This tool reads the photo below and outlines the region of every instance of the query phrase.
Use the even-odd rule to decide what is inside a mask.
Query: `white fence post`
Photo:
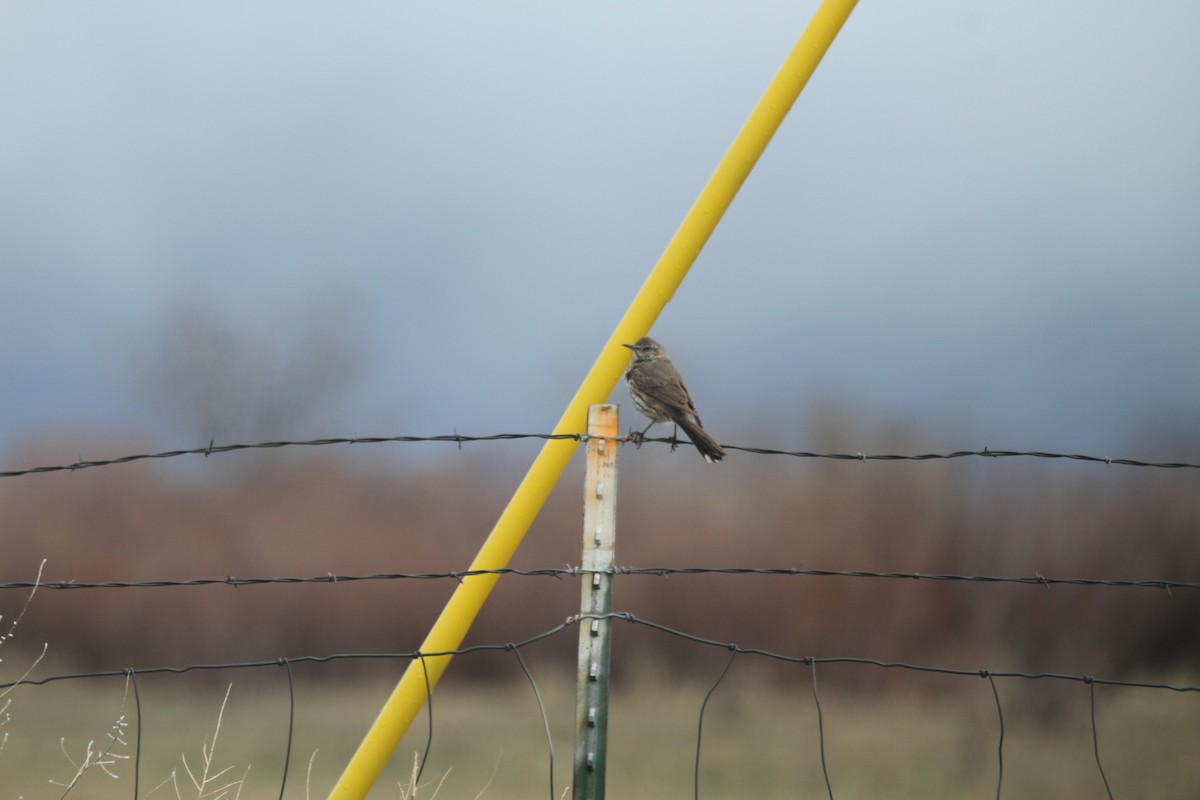
[[[589,409],[586,474],[585,478],[581,600],[579,630],[576,731],[573,796],[577,800],[600,800],[604,797],[611,642],[611,620],[606,617],[612,610],[612,569],[614,562],[616,498],[617,490],[618,407],[614,405],[592,405]]]

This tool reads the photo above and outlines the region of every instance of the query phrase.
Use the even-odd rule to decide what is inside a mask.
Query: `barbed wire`
[[[159,588],[222,585],[233,587],[280,584],[332,584],[368,581],[425,580],[454,580],[460,582],[469,577],[488,575],[531,577],[571,578],[599,573],[617,576],[646,576],[667,579],[671,576],[716,575],[744,575],[853,578],[916,581],[1003,583],[1049,587],[1057,585],[1123,588],[1149,588],[1170,592],[1174,589],[1200,590],[1200,582],[1159,579],[1112,579],[1052,577],[1040,574],[1007,576],[967,574],[818,569],[798,567],[789,568],[741,567],[673,567],[667,566],[635,567],[617,566],[603,570],[568,565],[564,567],[527,569],[510,568],[466,570],[439,572],[403,572],[360,574],[337,574],[332,572],[306,577],[236,577],[165,580],[86,582],[72,580],[47,581],[41,580],[0,583],[0,591],[8,589],[42,589],[67,590]]]
[[[128,455],[104,459],[85,459],[82,454],[73,463],[31,467],[0,472],[0,478],[79,470],[141,461],[192,456],[208,456],[239,451],[341,445],[395,443],[454,443],[460,448],[465,443],[530,439],[588,441],[588,434],[505,433],[482,435],[454,434],[427,436],[361,436],[230,444],[219,445],[211,440],[207,446]],[[962,450],[944,453],[902,454],[828,453],[807,451],[775,449],[727,444],[723,448],[755,455],[850,461],[909,461],[952,460],[970,458],[1027,458],[1080,461],[1100,464],[1162,469],[1200,469],[1200,463],[1153,461],[1082,454],[1039,451],[996,450],[986,447],[981,450]],[[673,449],[688,442],[677,438],[646,438],[626,435],[618,440],[623,443],[649,443],[669,445]]]
[[[969,458],[1030,458],[1054,460],[1070,460],[1112,465],[1166,469],[1200,469],[1200,464],[1184,462],[1159,462],[1115,457],[1041,451],[995,450],[985,447],[981,450],[963,450],[945,453],[907,454],[822,453],[803,451],[780,450],[729,445],[722,445],[728,449],[759,455],[777,455],[801,458],[858,461],[908,461],[951,460]],[[655,440],[670,443],[671,439]]]
[[[129,455],[105,459],[84,459],[82,453],[74,463],[29,468],[0,472],[0,477],[15,477],[24,475],[76,470],[122,464],[145,460],[167,459],[188,456],[208,456],[247,450],[274,449],[293,447],[313,447],[337,445],[434,442],[455,443],[460,447],[464,443],[529,439],[587,441],[587,434],[530,434],[508,433],[484,435],[465,435],[456,433],[447,435],[419,436],[371,436],[337,437],[306,440],[286,440],[218,445],[212,439],[207,446]]]

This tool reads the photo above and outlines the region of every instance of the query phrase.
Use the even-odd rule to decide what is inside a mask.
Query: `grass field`
[[[826,767],[835,797],[940,798],[996,796],[1000,726],[988,681],[935,681],[888,674],[886,684],[869,691],[829,682],[820,690]],[[222,714],[227,684],[176,676],[139,678],[142,714],[140,798],[278,798],[288,735],[287,682],[236,675]],[[121,678],[16,688],[1,719],[0,798],[130,798],[134,796],[136,707]],[[818,722],[807,671],[791,686],[737,667],[713,695],[703,723],[699,796],[707,798],[826,797]],[[416,798],[550,798],[550,754],[536,698],[527,682],[484,687],[448,677],[435,696],[433,747]],[[1004,712],[1003,796],[1025,798],[1104,797],[1104,785],[1094,756],[1088,687],[1080,683],[997,681]],[[1097,687],[1096,715],[1101,762],[1116,797],[1200,797],[1200,695]],[[709,683],[647,677],[613,686],[607,784],[609,798],[692,798],[698,716]],[[324,798],[393,685],[376,672],[373,676],[327,679],[297,676],[294,738],[285,797]],[[562,797],[572,779],[574,690],[570,680],[534,672],[554,730],[554,797]],[[414,754],[424,749],[429,718],[422,712],[372,793],[373,798],[410,798]],[[122,714],[128,725],[105,759],[109,767],[92,766],[67,790],[87,752],[104,751]]]

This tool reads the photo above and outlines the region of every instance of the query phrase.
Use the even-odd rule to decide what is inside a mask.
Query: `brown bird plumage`
[[[634,343],[622,345],[633,351],[633,359],[625,374],[630,395],[639,410],[651,420],[651,424],[671,422],[683,429],[702,456],[711,463],[720,461],[725,455],[723,448],[704,430],[693,401],[678,371],[657,341],[649,337],[642,337]]]

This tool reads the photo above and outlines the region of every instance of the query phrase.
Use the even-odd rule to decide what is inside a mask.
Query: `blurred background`
[[[548,430],[813,11],[816,3],[394,4],[188,4],[17,2],[0,11],[0,94],[6,110],[0,165],[0,454],[11,465],[25,448],[67,428],[96,431],[162,449],[217,441],[378,433]],[[796,445],[811,441],[811,408],[820,399],[861,403],[863,414],[932,420],[963,444],[1110,453],[1190,447],[1197,430],[1200,269],[1200,106],[1193,101],[1200,59],[1191,41],[1200,10],[1188,0],[1160,0],[1133,18],[1122,5],[1071,0],[997,4],[945,2],[857,10],[653,332],[683,367],[708,423],[726,440]],[[74,435],[58,455],[78,457]],[[1147,427],[1172,432],[1152,442]]]
[[[4,101],[0,260],[0,457],[7,469],[217,443],[369,435],[548,431],[816,4],[606,4],[600,7],[220,4],[200,6],[28,4],[7,5],[0,28],[0,94]],[[1200,62],[1189,34],[1200,21],[1195,3],[1163,2],[1133,25],[1119,6],[1081,3],[942,4],[857,10],[654,331],[682,367],[708,425],[725,443],[852,452],[1035,449],[1166,460],[1200,458],[1200,314],[1200,108],[1192,97]],[[348,571],[382,563],[399,572],[424,566],[419,552],[449,570],[465,565],[535,452],[534,446],[485,444],[459,451],[443,445],[381,445],[351,452],[272,452],[6,480],[0,490],[10,522],[4,569],[14,579],[48,556],[47,578],[116,579]],[[842,548],[846,539],[803,482],[824,481],[822,502],[896,522],[896,506],[869,488],[877,481],[933,481],[899,499],[947,520],[937,535],[924,520],[904,534],[980,547],[1018,569],[1050,568],[1013,539],[1067,552],[1081,525],[1004,525],[980,503],[1027,515],[1033,491],[1061,515],[1097,514],[1121,541],[1147,541],[1142,505],[1169,512],[1133,489],[1178,493],[1186,524],[1196,521],[1194,478],[1074,465],[799,465],[738,455],[713,472],[685,449],[668,458],[645,450],[631,459],[623,510],[640,520],[639,490],[655,513],[670,515],[710,505],[744,509],[704,536],[667,528],[653,545],[667,561],[697,561],[697,541],[736,542],[710,554],[715,563],[745,562],[745,527],[764,539],[764,562],[813,560],[809,547]],[[895,533],[860,524],[861,549],[838,562],[865,569],[953,569],[958,546],[907,561]],[[571,526],[530,539],[529,555],[567,564],[578,543]],[[1195,556],[1148,544],[1146,558],[1194,574]],[[311,509],[271,521],[325,495],[333,519],[318,524]],[[561,488],[564,519],[575,518],[578,493]],[[1132,493],[1127,521],[1107,506]],[[642,424],[620,386],[627,424]],[[280,551],[307,529],[313,542]],[[988,555],[973,570],[1008,567]]]
[[[817,3],[116,3],[16,2],[0,11],[0,470],[276,438],[548,432]],[[865,4],[855,12],[654,330],[685,374],[707,426],[721,442],[778,449],[878,453],[1025,448],[1162,461],[1200,461],[1200,203],[1199,4],[1166,0],[1132,11],[1113,2]],[[652,443],[622,454],[618,563],[642,566],[755,566],[1195,581],[1200,563],[1197,472],[1019,460],[860,464],[734,454],[718,468]],[[158,461],[0,480],[0,580],[49,580],[114,581],[464,569],[538,449],[535,442],[304,448]],[[1197,592],[793,578],[622,578],[616,606],[701,635],[789,652],[1132,677],[1187,672],[1200,642]],[[415,648],[454,585],[448,581],[39,593],[9,648],[50,646],[43,671]],[[504,642],[555,626],[578,606],[574,581],[504,578],[470,641]],[[513,566],[532,568],[578,563],[581,464],[578,460],[531,531]],[[656,641],[614,652],[619,665],[710,675],[713,664]],[[575,649],[569,637],[547,646],[568,669]],[[624,427],[643,424],[620,386]],[[490,675],[469,657],[454,665],[464,676]],[[25,594],[0,595],[9,620]],[[870,685],[847,671],[830,680]]]
[[[0,457],[7,469],[217,443],[364,435],[547,431],[815,7],[815,3],[554,5],[208,4],[9,4],[0,26],[0,95],[4,101],[0,258]],[[1134,25],[1114,3],[943,3],[858,9],[654,331],[682,367],[709,427],[725,442],[788,449],[1037,449],[1168,460],[1200,457],[1200,314],[1200,106],[1193,101],[1200,60],[1191,40],[1200,8],[1184,1],[1158,3]],[[114,563],[87,558],[91,578],[161,578],[149,556],[195,565],[198,540],[219,575],[246,569],[238,554],[248,540],[263,540],[260,572],[279,572],[286,529],[265,522],[250,532],[232,506],[295,507],[254,485],[269,480],[287,497],[378,488],[380,508],[357,504],[369,524],[414,535],[373,539],[397,572],[426,550],[449,570],[469,558],[535,450],[520,445],[384,446],[367,454],[275,453],[105,469],[106,474],[11,478],[0,488],[10,519],[4,571],[26,577],[41,555],[65,579],[83,542]],[[831,479],[842,467],[732,458],[717,475],[683,450],[668,460],[641,452],[660,512],[680,511],[681,492],[722,492],[720,504],[781,513],[755,489],[801,504],[798,479]],[[985,468],[988,493],[1051,492],[1055,501],[1104,480],[1125,492],[1144,478],[1160,492],[1179,478],[1083,467],[1056,471],[1057,489],[1042,486],[1042,464]],[[963,510],[952,535],[1008,551],[973,520],[970,466],[875,466],[845,470],[856,480],[937,480]],[[414,481],[457,515],[422,526],[401,497]],[[134,519],[96,512],[125,494],[152,497],[196,527],[178,532],[144,500],[128,501]],[[340,558],[305,547],[299,572],[349,571],[357,548],[334,543]],[[161,543],[130,563],[119,547],[140,531]],[[179,511],[171,496],[229,515],[226,523]],[[807,558],[789,536],[762,557]],[[1079,498],[1069,515],[1115,499],[1109,490]],[[943,500],[915,493],[906,500],[949,513]],[[78,504],[85,523],[49,522]],[[1194,484],[1184,476],[1183,501],[1194,515]],[[827,503],[860,490],[832,483]],[[819,531],[829,519],[783,515]],[[869,492],[863,500],[888,517],[893,509]],[[558,531],[553,542],[575,548],[574,531]],[[64,548],[40,541],[44,528],[64,538]],[[663,556],[689,559],[672,537]],[[613,396],[636,422],[622,386]],[[898,570],[922,564],[852,563]],[[464,484],[481,499],[463,509]],[[1196,566],[1162,552],[1164,565]]]

